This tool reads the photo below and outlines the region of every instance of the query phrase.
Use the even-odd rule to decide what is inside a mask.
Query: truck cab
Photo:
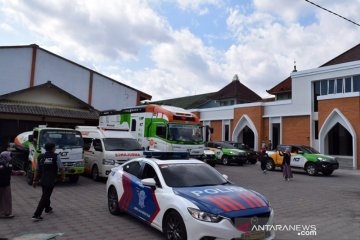
[[[73,129],[61,128],[39,127],[30,132],[27,132],[28,146],[29,151],[28,158],[29,164],[27,164],[27,181],[30,185],[32,182],[34,173],[36,170],[37,164],[37,160],[40,154],[45,153],[45,144],[51,142],[55,144],[56,148],[55,152],[59,155],[64,167],[65,172],[65,176],[67,176],[71,182],[77,182],[80,174],[84,173],[83,144],[83,140],[80,132]],[[26,146],[26,143],[23,144]]]

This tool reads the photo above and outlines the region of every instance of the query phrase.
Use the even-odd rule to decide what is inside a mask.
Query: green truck
[[[34,131],[25,132],[17,136],[14,141],[15,145],[15,149],[13,152],[13,165],[17,168],[25,171],[26,173],[28,185],[32,185],[33,176],[37,166],[37,159],[40,154],[45,152],[45,143],[50,142],[54,143],[56,146],[56,152],[60,157],[65,169],[65,174],[71,182],[77,182],[80,176],[84,171],[83,140],[80,132],[73,129],[62,128],[38,127],[33,130]]]

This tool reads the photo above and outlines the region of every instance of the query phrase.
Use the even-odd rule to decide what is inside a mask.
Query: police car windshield
[[[194,187],[204,186],[223,185],[229,182],[217,171],[212,167],[208,165],[203,163],[193,164],[189,164],[183,163],[185,164],[163,164],[159,166],[162,174],[166,183],[170,187],[174,187],[178,188],[187,187]]]
[[[136,139],[126,138],[105,138],[103,140],[106,152],[107,151],[140,151],[143,149],[142,148],[138,142],[137,143]]]
[[[319,152],[313,148],[309,146],[302,146],[303,149],[302,150],[306,153],[315,154],[319,154]]]

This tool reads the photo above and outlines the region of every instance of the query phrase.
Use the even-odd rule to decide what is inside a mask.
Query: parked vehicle
[[[247,144],[236,142],[229,141],[225,143],[228,143],[234,146],[236,148],[245,151],[247,158],[247,162],[252,164],[256,164],[258,156],[257,152],[249,148],[249,146],[245,145]]]
[[[26,171],[28,185],[31,185],[33,181],[33,176],[37,166],[37,159],[40,154],[45,152],[45,144],[52,141],[56,146],[56,152],[60,157],[65,169],[65,174],[71,182],[77,182],[80,174],[84,173],[83,144],[83,140],[80,132],[73,129],[61,128],[53,128],[44,126],[40,126],[31,131],[22,133],[15,138],[14,142],[17,150],[13,152],[13,164],[19,169]]]
[[[199,118],[194,114],[184,109],[170,106],[162,106],[151,104],[141,106],[123,109],[119,111],[108,111],[100,113],[99,126],[103,128],[127,128],[134,138],[139,142],[141,146],[150,151],[185,152],[189,152],[191,156],[198,159],[202,159],[204,154],[204,145],[202,133],[202,127]]]
[[[218,141],[220,142],[208,142],[204,145],[207,147],[211,150],[215,152],[215,155],[217,159],[221,161],[221,163],[225,165],[229,165],[232,163],[236,163],[240,165],[243,165],[247,160],[247,156],[245,151],[238,149],[236,149],[233,145],[223,142]]]
[[[311,147],[302,145],[280,145],[277,147],[277,151],[267,151],[270,158],[269,159],[266,166],[267,170],[273,170],[277,167],[281,167],[283,161],[283,157],[279,155],[279,150],[284,152],[286,148],[290,148],[291,154],[291,158],[290,167],[297,169],[304,169],[308,175],[313,176],[317,175],[320,171],[324,175],[328,176],[332,174],[334,170],[339,169],[339,164],[335,157],[330,156],[318,153],[318,151]]]
[[[177,239],[181,240],[190,239],[273,239],[275,235],[275,230],[254,230],[257,226],[272,225],[274,221],[274,212],[268,200],[261,194],[234,184],[228,181],[227,177],[201,161],[184,157],[178,157],[162,156],[158,155],[151,158],[141,158],[131,160],[118,167],[113,168],[108,178],[106,186],[108,209],[111,214],[116,215],[127,213],[137,218],[162,232],[167,240]]]
[[[220,162],[216,157],[215,153],[207,147],[205,147],[204,150],[204,156],[202,160],[203,161],[209,164],[210,166],[215,167],[217,163],[221,163]]]
[[[90,174],[95,181],[102,177],[108,177],[111,170],[115,165],[119,165],[130,159],[143,156],[143,149],[133,136],[128,131],[128,129],[108,129],[92,126],[77,126],[76,130],[80,131],[84,140],[85,173]]]

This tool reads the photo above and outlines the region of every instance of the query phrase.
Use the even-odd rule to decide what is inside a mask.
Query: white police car
[[[128,213],[146,222],[164,233],[166,239],[270,239],[274,238],[274,232],[260,231],[257,227],[261,225],[269,225],[273,223],[274,213],[268,201],[258,193],[233,184],[227,180],[226,176],[221,174],[215,169],[201,161],[180,156],[167,156],[163,154],[155,158],[141,158],[130,160],[120,166],[113,168],[107,180],[107,186],[108,207],[111,214]]]

